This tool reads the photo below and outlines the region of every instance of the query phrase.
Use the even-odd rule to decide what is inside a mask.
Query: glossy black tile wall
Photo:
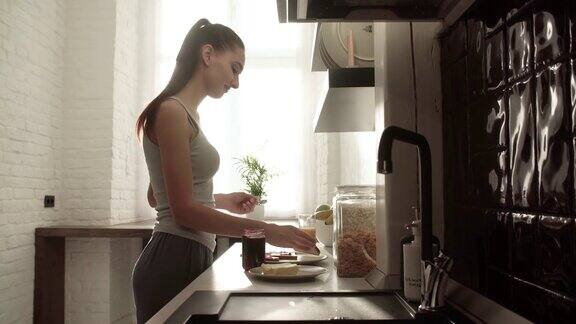
[[[507,115],[505,101],[506,93],[502,92],[482,96],[482,98],[469,106],[470,124],[470,149],[472,153],[478,153],[484,151],[493,149],[506,148],[506,130],[505,128]]]
[[[571,60],[571,74],[570,79],[571,99],[571,108],[569,108],[573,111],[573,115],[574,116],[574,112],[576,112],[576,60]],[[574,125],[576,125],[574,122],[575,118],[572,118],[573,122],[573,133],[575,129]]]
[[[499,269],[501,271],[506,272],[510,272],[511,250],[512,230],[511,214],[507,212],[489,211],[485,213],[484,239],[484,243],[486,255],[486,259],[485,263],[487,267]]]
[[[574,323],[574,319],[576,314],[576,301],[533,284],[529,282],[518,279],[512,279],[512,289],[513,293],[512,304],[512,309],[535,323],[552,323],[556,324],[565,323]]]
[[[510,71],[510,76],[513,78],[518,78],[525,74],[529,73],[532,61],[532,34],[531,30],[532,26],[532,20],[528,17],[521,16],[517,22],[512,22],[508,30],[508,68]]]
[[[568,4],[561,0],[557,1],[540,0],[534,2],[533,16],[534,18],[534,50],[536,66],[540,66],[558,58],[567,52],[568,39],[567,20],[566,13],[568,10]]]
[[[479,264],[485,257],[479,258],[478,255],[484,255],[484,245],[483,233],[474,231],[474,226],[484,226],[484,216],[480,210],[463,210],[459,213],[467,213],[467,217],[457,217],[451,224],[454,229],[450,231],[451,235],[447,236],[446,241],[451,240],[450,244],[446,243],[446,252],[450,255],[455,257],[459,261],[454,264],[453,278],[466,285],[475,289],[480,289],[480,276],[479,272],[481,268]],[[454,249],[455,243],[459,241],[458,248]]]
[[[485,51],[486,74],[487,78],[487,86],[488,90],[494,90],[503,85],[505,76],[504,63],[505,60],[504,55],[504,37],[503,35],[504,31],[499,31],[486,40]]]
[[[571,137],[569,123],[570,108],[566,105],[569,94],[566,82],[566,63],[558,63],[547,67],[536,74],[536,114],[538,169],[539,177],[539,194],[542,211],[547,212],[569,213],[571,189],[570,180],[570,172],[573,168],[570,143]]]
[[[576,315],[576,182],[574,175],[576,142],[576,0],[524,0],[486,1],[479,0],[442,38],[442,76],[444,105],[444,162],[446,251],[455,259],[453,278],[531,320],[538,322],[573,322]]]
[[[448,126],[444,128],[445,139],[450,142],[450,146],[455,148],[460,154],[448,156],[444,159],[447,166],[445,169],[445,177],[456,179],[445,187],[456,202],[464,202],[467,198],[467,192],[462,189],[468,180],[468,144],[467,131],[465,128]],[[466,79],[466,59],[465,57],[449,65],[455,67],[453,73],[442,79],[443,85],[443,105],[445,110],[444,119],[444,125],[459,125],[467,123],[468,115],[466,107],[467,98]]]
[[[539,281],[543,286],[576,299],[576,277],[574,275],[576,268],[576,254],[574,250],[575,236],[576,234],[574,224],[572,219],[562,217],[542,216],[539,221],[538,240],[538,244],[536,252],[539,256],[540,265],[539,266]]]
[[[571,48],[572,57],[574,57],[575,50],[576,46],[576,3],[572,1],[571,6],[569,10],[569,18],[570,34],[571,44],[570,48]]]
[[[511,92],[508,98],[510,119],[509,124],[510,161],[511,203],[513,207],[535,209],[537,205],[538,192],[536,186],[536,161],[534,131],[535,123],[533,101],[533,86],[532,78],[528,76],[528,79],[519,81],[512,85]]]
[[[511,263],[513,276],[514,275],[525,280],[534,281],[538,276],[535,264],[539,258],[536,255],[536,239],[538,222],[538,216],[527,214],[513,213],[512,218],[513,225],[512,248],[512,258]]]
[[[494,150],[492,151],[484,152],[471,155],[470,172],[470,189],[470,204],[477,206],[496,207],[505,206],[506,202],[507,178],[508,180],[507,167],[507,156],[505,150]]]

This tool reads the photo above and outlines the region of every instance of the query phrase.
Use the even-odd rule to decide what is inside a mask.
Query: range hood
[[[447,25],[451,25],[469,6],[473,4],[475,0],[277,0],[279,22],[306,22],[329,21],[432,21],[443,20]]]
[[[375,131],[375,99],[374,76],[374,68],[347,68],[341,69],[328,70],[328,77],[324,84],[320,95],[320,99],[314,119],[314,133],[339,132],[350,132],[371,131]]]

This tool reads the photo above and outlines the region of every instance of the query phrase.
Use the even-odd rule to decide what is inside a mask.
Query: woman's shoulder
[[[177,119],[180,120],[184,117],[185,121],[188,114],[187,114],[186,110],[177,102],[173,100],[163,100],[158,106],[156,114],[158,120],[166,119],[171,120]]]
[[[188,130],[188,135],[195,135],[196,131],[195,131],[190,128],[189,117],[188,112],[179,103],[174,100],[165,100],[158,105],[155,123],[154,128],[159,129],[164,128],[168,128],[172,129],[177,128],[184,129]]]
[[[175,102],[171,100],[166,100],[159,104],[157,109],[155,121],[155,127],[183,127],[187,128],[187,112]]]
[[[161,113],[170,115],[173,114],[181,115],[186,114],[185,110],[183,108],[177,101],[168,99],[165,99],[165,100],[159,103],[158,106],[158,110],[157,114]]]

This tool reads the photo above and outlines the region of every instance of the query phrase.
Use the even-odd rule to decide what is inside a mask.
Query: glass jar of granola
[[[334,235],[334,242],[333,251],[338,277],[363,277],[369,272],[376,267],[376,242],[375,221],[376,211],[375,186],[338,186],[336,189],[336,194],[333,200],[333,207],[335,220]]]

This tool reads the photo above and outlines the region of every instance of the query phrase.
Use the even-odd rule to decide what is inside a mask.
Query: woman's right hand
[[[295,249],[297,251],[319,255],[319,251],[315,244],[316,243],[315,239],[308,235],[304,232],[293,226],[287,225],[281,225],[269,224],[268,228],[265,233],[267,242],[275,246]]]

